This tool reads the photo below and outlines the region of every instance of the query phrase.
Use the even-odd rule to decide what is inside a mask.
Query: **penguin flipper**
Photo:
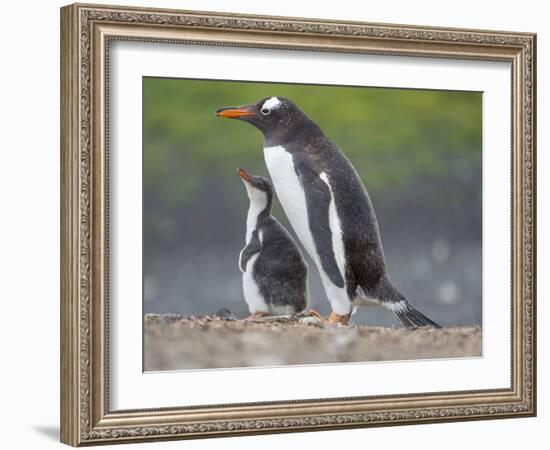
[[[332,195],[329,186],[317,174],[310,171],[303,170],[298,172],[298,175],[305,193],[306,203],[310,229],[321,264],[323,269],[335,285],[341,288],[345,287],[343,275],[340,271],[336,259],[333,246],[332,233],[330,222],[329,210],[332,199]]]
[[[247,264],[250,258],[257,253],[259,253],[261,249],[261,244],[257,230],[254,230],[252,234],[251,238],[248,244],[241,250],[239,260],[239,266],[241,271],[245,273]]]

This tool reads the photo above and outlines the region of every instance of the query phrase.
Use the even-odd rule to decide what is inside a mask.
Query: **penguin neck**
[[[263,130],[264,138],[264,147],[284,146],[287,143],[308,136],[309,134],[319,132],[320,128],[310,119],[305,114],[294,118],[292,122],[283,127],[278,127],[273,129]]]
[[[272,199],[264,192],[259,191],[259,192],[249,192],[250,202],[247,216],[246,239],[246,243],[249,243],[253,232],[261,225],[264,220],[270,216]]]

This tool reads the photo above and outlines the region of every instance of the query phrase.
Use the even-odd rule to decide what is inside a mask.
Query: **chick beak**
[[[250,182],[251,180],[251,176],[243,169],[239,168],[238,167],[237,172],[243,180]]]

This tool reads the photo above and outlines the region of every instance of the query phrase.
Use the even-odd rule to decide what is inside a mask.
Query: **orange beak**
[[[241,178],[245,180],[246,181],[251,181],[251,177],[244,169],[238,168],[237,171]]]
[[[237,118],[249,116],[253,116],[256,114],[244,108],[238,109],[240,108],[222,108],[216,111],[216,115],[219,117],[232,118]]]

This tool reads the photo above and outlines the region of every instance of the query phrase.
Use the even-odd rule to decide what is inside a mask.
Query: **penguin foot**
[[[245,320],[253,320],[269,316],[269,313],[267,312],[262,311],[258,311],[251,314],[251,315],[244,319]]]
[[[347,325],[351,316],[351,313],[350,313],[343,315],[336,314],[333,310],[328,318],[328,322],[334,324],[340,324]]]
[[[320,313],[313,309],[309,309],[304,315],[306,317],[314,317],[322,321],[323,322],[326,320]]]

